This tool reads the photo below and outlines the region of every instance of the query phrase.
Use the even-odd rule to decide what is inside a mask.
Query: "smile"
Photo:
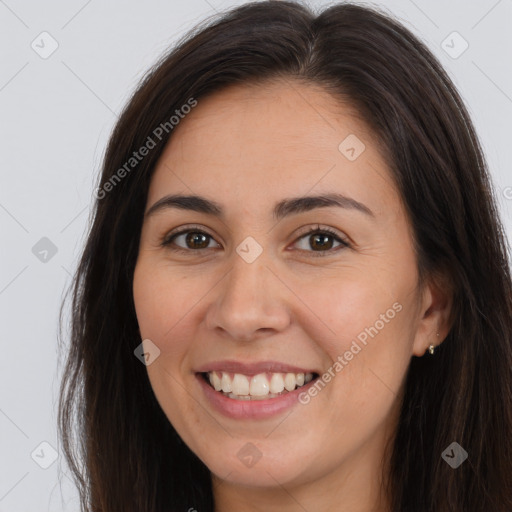
[[[225,396],[237,400],[265,400],[279,397],[303,386],[311,381],[315,378],[316,374],[312,373],[287,373],[267,372],[254,375],[246,375],[239,373],[233,373],[225,371],[209,371],[201,374],[213,389]]]

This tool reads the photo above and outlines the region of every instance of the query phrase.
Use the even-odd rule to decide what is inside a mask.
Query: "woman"
[[[350,4],[334,5],[318,15],[293,2],[256,2],[236,8],[187,37],[153,68],[128,103],[110,139],[96,196],[95,217],[74,282],[71,346],[61,391],[59,421],[65,452],[79,486],[84,511],[330,510],[398,512],[512,510],[512,287],[505,240],[484,159],[468,114],[453,85],[431,53],[400,24],[377,11]],[[71,426],[78,419],[80,450],[77,454]]]

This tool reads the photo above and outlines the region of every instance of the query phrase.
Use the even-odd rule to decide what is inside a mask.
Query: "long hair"
[[[449,77],[429,50],[403,26],[381,11],[351,4],[336,4],[317,14],[301,4],[285,1],[252,2],[205,20],[176,44],[146,75],[122,112],[107,146],[85,247],[71,286],[72,299],[70,341],[60,392],[58,421],[64,452],[79,490],[82,512],[138,511],[155,512],[186,510],[214,511],[210,471],[181,440],[156,401],[144,366],[133,354],[141,340],[134,308],[132,284],[148,187],[154,167],[173,131],[168,120],[193,102],[232,84],[264,83],[274,79],[318,85],[355,109],[375,134],[405,206],[413,233],[421,282],[445,273],[453,286],[453,325],[433,357],[412,357],[406,378],[400,417],[390,456],[389,490],[393,512],[510,512],[512,508],[512,287],[506,240],[499,216],[486,163],[468,112]],[[469,454],[460,467],[452,468],[441,455],[455,441]],[[132,167],[133,153],[146,144],[150,136],[156,145]]]

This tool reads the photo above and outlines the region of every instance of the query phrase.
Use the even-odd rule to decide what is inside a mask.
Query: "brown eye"
[[[196,249],[202,249],[206,248],[209,244],[209,235],[199,232],[187,232],[185,235],[185,243],[189,248]]]
[[[163,240],[161,245],[177,252],[188,252],[214,248],[209,246],[211,241],[214,240],[212,236],[198,229],[184,229],[176,233],[172,233]],[[220,247],[218,243],[216,247]]]
[[[314,227],[297,239],[305,241],[305,247],[299,248],[302,251],[311,252],[313,256],[325,256],[336,252],[341,248],[348,247],[351,245],[344,240],[335,232],[328,228]],[[334,243],[338,242],[338,246],[333,248]]]
[[[303,252],[309,252],[313,256],[327,256],[332,254],[345,247],[350,247],[350,244],[346,241],[336,232],[328,228],[321,228],[318,226],[311,229],[302,235],[297,239],[306,246],[298,248]],[[198,252],[216,247],[210,246],[210,242],[214,241],[217,248],[221,247],[214,239],[211,235],[199,229],[193,229],[189,227],[178,232],[169,234],[162,242],[161,245],[173,251],[184,253]],[[295,246],[299,243],[295,241]],[[337,242],[338,246],[334,246]]]
[[[333,244],[332,235],[326,234],[322,234],[318,234],[310,235],[309,239],[310,241],[311,247],[321,249],[326,249],[328,250],[332,248]]]

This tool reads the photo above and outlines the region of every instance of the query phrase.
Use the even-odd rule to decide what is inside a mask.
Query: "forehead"
[[[243,200],[245,205],[258,209],[267,199],[273,203],[286,195],[302,195],[317,191],[334,191],[354,196],[359,201],[373,203],[375,211],[396,204],[399,199],[388,169],[378,150],[378,145],[373,133],[348,105],[343,104],[320,87],[289,80],[274,82],[263,85],[234,85],[199,100],[197,105],[176,127],[157,165],[151,181],[148,202],[158,200],[162,195],[177,191],[220,197],[226,200]]]

